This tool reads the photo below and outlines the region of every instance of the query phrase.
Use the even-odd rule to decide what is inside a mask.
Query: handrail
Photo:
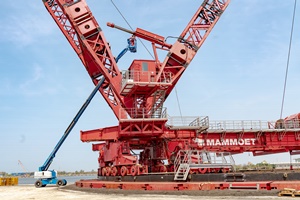
[[[167,109],[164,107],[161,112],[155,112],[153,113],[145,108],[135,108],[129,109],[121,108],[120,111],[120,120],[129,120],[146,119],[167,119]]]
[[[132,83],[142,83],[140,82],[147,83],[171,83],[172,77],[172,73],[168,72],[164,72],[158,80],[156,80],[156,76],[155,72],[151,71],[139,71],[129,70],[126,70],[122,71],[122,73],[123,77],[122,78],[122,85],[124,86],[125,84]]]
[[[300,129],[300,120],[295,120],[279,121],[271,121],[251,120],[227,120],[225,121],[210,121],[209,124],[209,129],[212,130],[253,130],[280,129]]]
[[[194,127],[192,126],[199,127],[204,127],[209,126],[209,121],[207,116],[202,116],[198,117],[194,116],[168,116],[168,120],[167,125],[172,126],[184,126],[189,127],[187,126]]]

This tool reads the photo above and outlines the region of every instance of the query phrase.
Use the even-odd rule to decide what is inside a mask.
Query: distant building
[[[292,167],[292,169],[300,169],[300,162],[295,162],[293,163],[275,163],[273,164],[276,170],[277,169],[291,169],[291,165]]]
[[[295,158],[297,159],[294,159],[296,163],[300,162],[300,158]]]

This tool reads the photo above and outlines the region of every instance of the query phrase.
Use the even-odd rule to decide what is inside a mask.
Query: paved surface
[[[191,193],[182,191],[178,192],[163,192],[157,193],[157,192],[137,191],[106,190],[96,189],[78,189],[73,185],[67,186],[63,188],[58,188],[54,186],[48,186],[44,188],[36,188],[32,185],[22,185],[18,186],[0,186],[0,200],[27,200],[49,199],[62,200],[71,199],[84,200],[89,199],[98,200],[112,200],[116,199],[121,200],[171,200],[175,199],[178,200],[202,200],[206,199],[211,200],[227,199],[231,200],[240,199],[283,199],[281,200],[290,199],[296,199],[291,197],[278,197],[277,195],[278,191],[232,191],[228,190],[220,191],[203,191],[191,192]]]

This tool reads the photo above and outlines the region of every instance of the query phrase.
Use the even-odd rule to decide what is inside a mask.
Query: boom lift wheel
[[[58,187],[65,185],[64,184],[63,180],[58,180],[56,184]]]
[[[40,179],[35,182],[35,187],[38,188],[43,187],[42,181]]]

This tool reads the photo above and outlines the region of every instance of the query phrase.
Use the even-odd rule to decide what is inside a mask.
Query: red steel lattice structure
[[[167,44],[164,37],[139,28],[134,31],[129,31],[110,23],[108,25],[128,32],[135,36],[151,42],[154,54],[154,60],[133,60],[127,71],[121,73],[113,55],[101,29],[89,8],[84,0],[44,0],[45,7],[53,18],[81,60],[93,82],[96,86],[101,79],[106,80],[99,90],[119,121],[120,125],[81,132],[81,140],[85,142],[96,141],[101,143],[93,145],[93,151],[99,151],[99,175],[134,175],[151,172],[165,172],[174,170],[174,155],[180,150],[205,149],[211,151],[221,151],[237,153],[249,151],[259,154],[273,153],[290,151],[296,153],[299,149],[299,126],[285,127],[250,128],[243,127],[230,129],[223,127],[215,128],[206,117],[192,119],[187,123],[179,126],[172,124],[168,118],[163,104],[211,31],[229,4],[230,0],[204,0],[188,24],[174,44]],[[158,58],[157,50],[166,51],[167,55],[164,61],[160,62]],[[131,153],[132,149],[141,150],[139,158]],[[165,164],[163,160],[169,161]]]

